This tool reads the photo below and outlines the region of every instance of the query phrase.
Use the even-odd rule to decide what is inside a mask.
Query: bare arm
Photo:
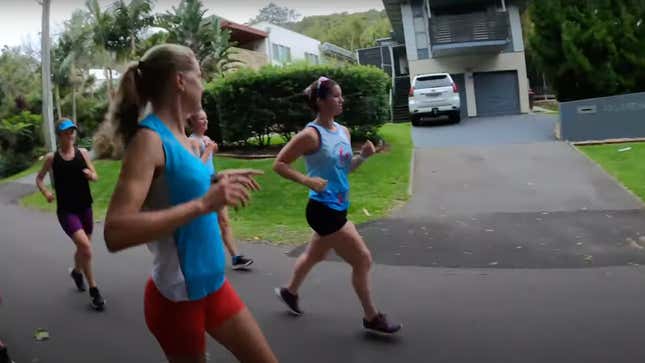
[[[89,181],[97,181],[99,177],[92,162],[88,152],[85,148],[81,148],[79,149],[81,153],[81,154],[84,159],[87,166],[87,168],[83,170],[83,172]]]
[[[350,167],[350,172],[352,172],[358,168],[365,161],[371,156],[376,153],[382,151],[382,148],[376,149],[371,141],[368,140],[362,147],[359,155],[353,156]],[[343,126],[343,128],[347,135],[351,146],[351,135],[348,129]]]
[[[202,161],[205,163],[207,163],[210,156],[215,152],[217,148],[217,144],[212,142],[206,145],[204,152],[201,156]]]
[[[295,169],[290,165],[296,160],[304,154],[312,152],[318,148],[319,141],[317,133],[313,128],[307,127],[291,139],[282,149],[276,158],[272,169],[281,176],[287,179],[291,180],[315,190],[320,191],[325,189],[327,182],[320,178],[311,178]]]
[[[114,252],[139,245],[169,235],[179,227],[194,218],[221,208],[225,205],[234,205],[243,204],[250,198],[243,184],[249,181],[244,179],[238,182],[231,182],[225,177],[212,187],[205,196],[167,209],[155,211],[141,211],[142,207],[154,177],[155,171],[163,167],[164,159],[161,142],[157,134],[149,130],[142,129],[138,132],[130,143],[124,158],[120,176],[107,213],[104,236],[108,250]]]
[[[52,192],[48,190],[44,183],[44,179],[46,175],[51,169],[53,161],[53,153],[49,153],[45,156],[42,167],[36,177],[36,184],[38,188],[43,195],[47,200],[50,204],[54,200],[54,196]]]

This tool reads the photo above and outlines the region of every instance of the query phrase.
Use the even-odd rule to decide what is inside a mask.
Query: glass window
[[[432,76],[418,77],[415,83],[415,89],[422,89],[440,87],[451,87],[452,83],[450,79],[445,75],[436,75]]]

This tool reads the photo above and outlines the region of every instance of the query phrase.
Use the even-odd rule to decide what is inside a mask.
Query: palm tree
[[[131,0],[127,5],[124,0],[118,0],[113,6],[115,32],[119,34],[119,42],[117,52],[117,59],[122,60],[135,58],[137,49],[137,45],[141,39],[142,34],[153,24],[154,20],[152,13],[152,0]]]
[[[67,85],[71,86],[72,94],[72,117],[76,121],[76,101],[77,91],[84,81],[84,69],[91,63],[92,52],[90,51],[92,42],[91,35],[92,35],[91,28],[87,22],[87,15],[83,10],[78,10],[73,13],[71,18],[65,24],[65,30],[60,37],[56,48],[55,59],[57,68],[54,71],[54,77],[58,76],[58,81],[62,83],[57,85],[56,92],[59,116],[61,116],[60,103],[59,85]]]
[[[98,54],[96,54],[97,59],[102,59],[101,63],[106,71],[108,97],[111,98],[113,94],[113,88],[112,73],[113,65],[115,61],[113,53],[114,33],[114,18],[110,11],[106,11],[102,10],[97,0],[86,0],[86,7],[88,11],[90,22],[92,29],[92,40]]]
[[[200,0],[182,0],[178,7],[173,7],[171,11],[159,17],[158,25],[168,31],[168,42],[184,45],[192,49],[207,79],[211,78],[233,68],[237,67],[240,62],[231,58],[233,45],[230,41],[230,31],[221,29],[219,17],[213,16],[205,16],[206,11]]]

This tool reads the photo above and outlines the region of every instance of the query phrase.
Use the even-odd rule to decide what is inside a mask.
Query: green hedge
[[[6,177],[29,167],[35,158],[44,152],[42,136],[42,117],[37,114],[33,114],[28,111],[24,111],[1,120],[0,121],[0,178]]]
[[[332,78],[341,85],[345,101],[343,114],[337,119],[352,131],[353,137],[358,139],[375,138],[378,128],[389,119],[389,90],[391,86],[390,80],[386,74],[375,67],[354,65],[342,66],[296,64],[284,67],[267,66],[258,71],[243,69],[216,80],[207,85],[204,97],[204,108],[211,121],[211,137],[230,143],[246,144],[254,138],[257,145],[263,146],[267,144],[271,134],[277,133],[287,140],[315,117],[304,101],[303,91],[306,87],[322,75]],[[213,120],[217,120],[219,125],[214,124]]]

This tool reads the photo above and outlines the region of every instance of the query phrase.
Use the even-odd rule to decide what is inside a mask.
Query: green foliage
[[[294,10],[287,7],[279,6],[272,2],[269,3],[269,4],[260,10],[257,16],[249,21],[250,24],[253,24],[261,22],[268,22],[277,25],[285,25],[289,23],[297,21],[301,15]]]
[[[42,145],[42,141],[40,129],[42,124],[42,119],[41,115],[32,114],[26,110],[20,113],[1,120],[0,121],[0,148],[3,152],[20,153],[31,153],[37,146]]]
[[[355,138],[375,137],[377,128],[389,119],[388,94],[390,79],[378,68],[354,65],[342,67],[322,65],[295,64],[287,67],[268,66],[258,71],[247,69],[228,74],[206,86],[204,108],[209,115],[217,115],[225,142],[246,144],[253,137],[258,145],[263,146],[267,144],[272,133],[277,133],[287,140],[315,116],[306,104],[302,91],[320,76],[324,75],[333,79],[340,84],[345,99],[344,113],[337,119],[351,130]],[[211,126],[215,119],[210,116]]]
[[[532,50],[535,61],[544,72],[555,90],[560,101],[599,97],[634,92],[645,91],[645,6],[644,0],[592,0],[586,1],[542,0],[532,2],[530,10],[534,27],[529,36],[529,45]]]
[[[114,22],[112,30],[115,36],[113,47],[116,51],[118,59],[134,59],[136,55],[137,45],[142,39],[143,35],[149,27],[153,25],[154,19],[152,12],[153,1],[149,0],[132,0],[126,4],[124,0],[114,2],[112,11]]]
[[[32,164],[33,160],[29,155],[25,154],[18,154],[9,153],[5,154],[0,154],[0,179],[17,173],[27,168]]]
[[[193,50],[207,80],[222,74],[226,71],[235,68],[239,63],[231,58],[230,31],[221,29],[219,17],[211,16],[205,16],[206,10],[200,0],[182,0],[178,7],[173,7],[171,11],[158,18],[158,25],[168,31],[166,41],[187,46]]]
[[[77,110],[76,121],[79,127],[79,135],[82,137],[89,137],[95,132],[98,126],[103,120],[108,108],[108,102],[103,93],[98,93],[95,95],[85,94],[77,98]],[[63,100],[61,104],[63,110],[71,110],[72,101],[70,97]],[[70,116],[64,112],[63,112],[63,116]]]
[[[39,113],[41,82],[40,64],[39,60],[25,53],[19,48],[12,48],[4,47],[0,52],[0,118],[27,109],[32,110],[36,109]]]
[[[27,111],[24,111],[13,116],[0,120],[0,177],[10,175],[30,166],[35,156],[42,151],[42,144],[41,129],[42,119],[40,115],[34,115]]]
[[[346,13],[336,14],[321,16],[312,16],[303,18],[300,22],[293,23],[286,25],[291,29],[316,39],[334,44],[347,49],[352,50],[375,46],[375,40],[381,38],[388,37],[391,31],[391,27],[385,11],[369,10],[371,11],[350,14]]]
[[[312,233],[304,218],[304,210],[307,199],[307,189],[280,176],[271,170],[274,159],[250,160],[226,158],[215,155],[215,164],[218,170],[238,168],[250,168],[263,170],[265,174],[257,178],[263,190],[254,194],[248,207],[230,211],[231,222],[237,239],[248,240],[260,239],[279,243],[288,243],[299,244],[307,240]],[[352,190],[352,201],[349,211],[349,218],[356,223],[361,223],[382,218],[408,198],[407,192],[410,172],[410,161],[413,148],[409,124],[386,124],[380,130],[389,147],[387,151],[377,154],[349,176]],[[97,182],[90,184],[94,201],[95,218],[103,220],[122,166],[120,161],[99,160],[94,163],[100,178]],[[21,204],[30,207],[55,212],[55,204],[47,203],[40,193],[36,192],[22,199]],[[304,171],[304,166],[302,160],[294,162],[294,167]],[[370,217],[365,214],[364,209],[369,211]]]

